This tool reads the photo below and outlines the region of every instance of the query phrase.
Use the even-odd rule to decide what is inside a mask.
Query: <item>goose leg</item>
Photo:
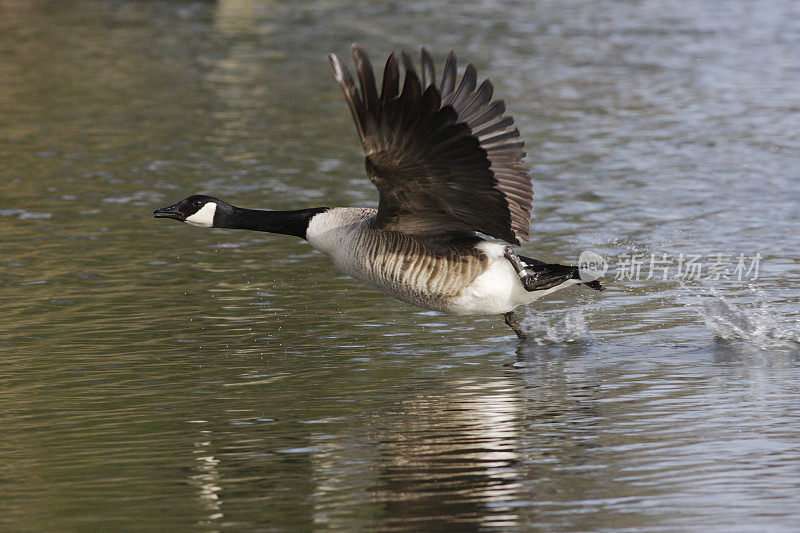
[[[514,330],[520,340],[526,340],[526,335],[522,330],[520,326],[519,322],[514,312],[512,311],[504,314],[505,323]]]
[[[504,256],[512,265],[520,278],[522,284],[525,289],[530,292],[537,289],[536,284],[537,279],[526,271],[525,266],[515,252],[511,248],[510,246],[506,246],[504,252]]]

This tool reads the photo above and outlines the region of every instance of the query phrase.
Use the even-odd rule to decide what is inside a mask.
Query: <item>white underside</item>
[[[505,245],[489,242],[484,242],[478,245],[490,258],[491,263],[487,271],[475,279],[473,283],[464,289],[461,296],[452,300],[451,307],[448,312],[456,314],[492,314],[505,313],[511,311],[517,307],[533,302],[560,289],[580,283],[580,280],[569,280],[548,290],[528,291],[524,288],[516,271],[508,260],[504,256]]]
[[[335,208],[317,215],[311,219],[307,232],[307,240],[317,250],[329,256],[335,265],[347,274],[384,293],[412,304],[444,312],[463,315],[486,314],[502,314],[566,287],[579,283],[579,280],[570,280],[550,289],[528,292],[523,286],[517,273],[511,264],[504,256],[505,245],[486,241],[479,243],[476,247],[487,256],[489,263],[487,270],[474,279],[468,286],[462,288],[458,296],[426,300],[407,298],[408,292],[386,280],[376,279],[365,258],[359,256],[356,249],[360,244],[362,234],[371,228],[367,221],[376,211],[368,209]]]

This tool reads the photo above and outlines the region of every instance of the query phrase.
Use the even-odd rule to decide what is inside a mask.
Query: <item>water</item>
[[[0,2],[0,425],[0,526],[10,530],[437,530],[793,530],[800,518],[800,329],[798,269],[800,9],[794,2],[482,2],[455,9],[442,2],[238,2]],[[536,190],[534,237],[522,253],[554,261],[575,262],[582,250],[594,250],[610,262],[606,292],[571,289],[523,312],[532,341],[520,345],[499,317],[457,318],[410,308],[350,281],[301,241],[282,236],[221,230],[205,231],[151,218],[151,210],[196,192],[212,193],[242,206],[284,209],[326,205],[375,206],[351,119],[327,64],[328,51],[346,55],[351,41],[362,43],[377,63],[389,50],[426,44],[440,65],[451,47],[493,80],[526,137]],[[736,277],[736,258],[759,255],[758,276]],[[702,279],[686,274],[685,263],[694,254],[704,266]],[[727,273],[707,271],[717,253],[726,255]]]

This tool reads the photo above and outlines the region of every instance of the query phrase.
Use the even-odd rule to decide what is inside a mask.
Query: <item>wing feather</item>
[[[422,79],[423,88],[426,90],[435,83],[435,67],[432,59],[428,51],[423,47],[421,51]]]
[[[511,116],[504,116],[505,106],[501,99],[492,101],[494,87],[488,79],[479,84],[475,67],[469,63],[459,83],[457,76],[457,60],[453,51],[447,56],[439,88],[435,84],[435,68],[429,52],[422,48],[419,74],[407,52],[400,53],[404,74],[402,84],[397,56],[393,53],[387,58],[379,95],[372,66],[366,53],[354,44],[353,53],[358,83],[334,53],[329,56],[336,78],[342,88],[365,150],[367,174],[379,190],[380,198],[377,221],[380,227],[418,236],[435,236],[442,239],[480,232],[517,244],[528,239],[533,193],[529,172],[523,163],[523,142]]]
[[[454,52],[452,50],[448,55],[444,68],[442,80],[440,87],[440,93],[443,95],[448,95],[454,91],[457,74],[457,60]]]

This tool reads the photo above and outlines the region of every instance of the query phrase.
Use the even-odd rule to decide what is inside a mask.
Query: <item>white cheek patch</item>
[[[199,227],[213,227],[215,213],[217,205],[215,202],[208,202],[199,210],[194,214],[186,218],[185,221],[188,224]]]

